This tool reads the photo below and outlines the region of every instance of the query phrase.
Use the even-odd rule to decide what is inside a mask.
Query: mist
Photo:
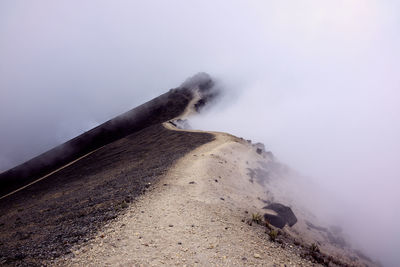
[[[339,201],[328,200],[327,208],[344,220],[348,231],[358,244],[387,266],[400,264],[399,202],[400,146],[400,102],[400,51],[400,5],[398,1],[346,0],[332,1],[129,1],[38,1],[32,2],[7,0],[0,3],[0,171],[4,171],[67,140],[180,84],[188,77],[200,71],[209,72],[225,90],[220,102],[192,121],[194,128],[223,131],[264,143],[281,161],[314,180]]]

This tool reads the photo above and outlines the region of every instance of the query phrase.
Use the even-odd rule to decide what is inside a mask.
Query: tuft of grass
[[[317,244],[316,243],[312,243],[310,247],[310,250],[313,252],[320,252],[320,250]]]
[[[262,220],[262,218],[261,214],[257,213],[253,213],[252,216],[252,221],[258,224],[261,224]]]
[[[271,241],[275,241],[278,235],[278,231],[274,230],[271,230],[268,235],[269,235]]]
[[[129,207],[128,203],[125,201],[124,200],[121,204],[121,208],[123,208],[124,209]]]

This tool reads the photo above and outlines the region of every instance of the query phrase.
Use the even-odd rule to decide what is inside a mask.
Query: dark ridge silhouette
[[[199,102],[203,104],[216,94],[211,91],[214,84],[209,75],[205,73],[200,73],[188,79],[179,87],[131,110],[108,121],[34,158],[20,165],[0,174],[0,197],[5,195],[49,173],[82,156],[103,146],[147,127],[170,120],[179,115],[184,111],[190,101],[193,97],[193,90],[197,89],[201,93],[202,97]]]

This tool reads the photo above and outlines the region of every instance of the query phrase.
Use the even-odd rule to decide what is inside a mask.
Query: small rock
[[[224,201],[225,200],[222,196],[220,199]]]
[[[197,184],[193,181],[192,181],[190,182],[188,183],[190,184]]]
[[[247,258],[246,257],[242,257],[243,262],[244,261],[247,261]]]
[[[256,258],[260,259],[261,257],[259,254],[255,253],[254,256],[254,258]]]
[[[169,227],[173,227],[175,225],[169,224]]]

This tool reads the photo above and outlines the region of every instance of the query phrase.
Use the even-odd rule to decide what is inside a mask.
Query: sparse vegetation
[[[320,250],[317,244],[316,243],[312,243],[310,247],[310,250],[313,252],[320,252]]]
[[[262,218],[261,214],[257,213],[253,213],[252,216],[252,221],[258,224],[261,224],[262,220]]]
[[[129,205],[128,205],[126,201],[123,201],[121,204],[121,208],[126,209],[124,208],[128,208]]]
[[[278,231],[274,230],[271,230],[268,235],[269,235],[271,241],[275,241],[278,235]]]

